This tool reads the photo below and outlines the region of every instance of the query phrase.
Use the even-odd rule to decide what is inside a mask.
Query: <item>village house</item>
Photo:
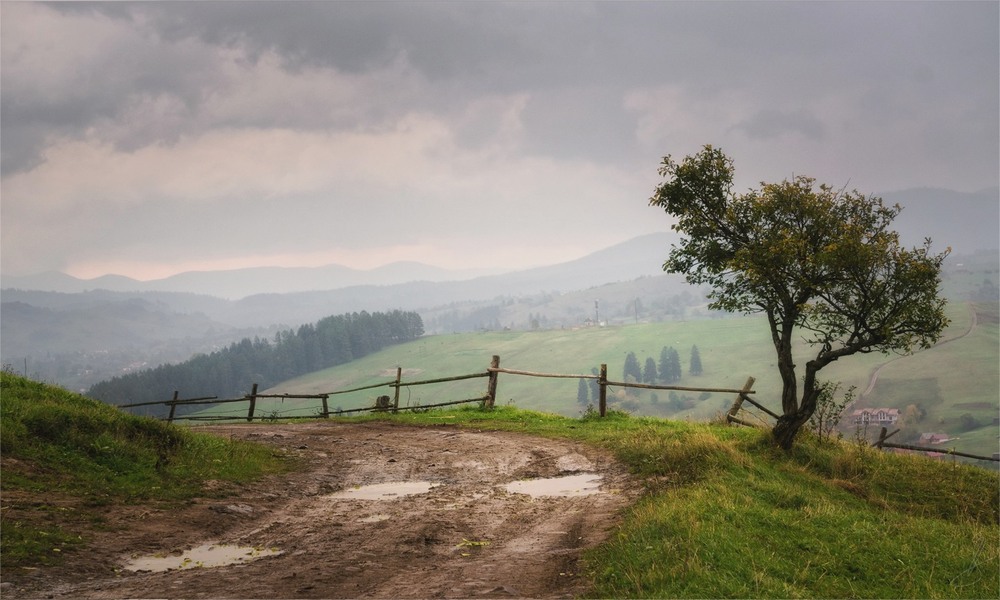
[[[898,421],[900,414],[899,410],[894,408],[866,408],[853,411],[852,418],[854,423],[860,425],[874,424],[885,426],[893,425]]]
[[[947,442],[951,439],[949,435],[944,433],[922,433],[919,439],[920,445],[927,444],[939,444]]]

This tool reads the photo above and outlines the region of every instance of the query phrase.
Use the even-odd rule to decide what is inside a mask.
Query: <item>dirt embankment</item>
[[[635,495],[636,485],[608,455],[580,444],[499,432],[481,432],[451,427],[419,428],[380,423],[358,424],[313,423],[269,426],[219,426],[204,428],[217,434],[266,442],[303,457],[307,470],[257,483],[224,500],[199,500],[173,511],[130,506],[109,511],[107,532],[97,532],[92,549],[77,553],[63,567],[4,577],[4,598],[138,598],[161,597],[212,598],[451,598],[570,597],[585,591],[586,577],[579,568],[580,551],[605,539],[621,510]],[[206,542],[278,549],[281,554],[231,566],[182,568],[161,572],[135,572],[122,568],[129,556],[179,553]],[[593,495],[538,497],[507,491],[505,485],[518,480],[566,476],[592,472],[601,475],[600,492]],[[407,496],[401,487],[396,495],[374,500],[349,497],[360,486],[395,482],[426,482],[430,490]]]

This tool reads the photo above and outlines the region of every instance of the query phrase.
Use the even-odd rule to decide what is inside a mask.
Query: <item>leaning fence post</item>
[[[247,420],[248,422],[252,422],[254,416],[255,406],[256,397],[258,388],[258,384],[254,383],[252,386],[252,390],[249,399],[249,406]]]
[[[734,402],[727,414],[727,420],[731,421],[736,420],[736,416],[740,409],[745,398],[745,394],[752,391],[755,378],[751,376],[747,380],[740,393],[738,393]]]
[[[393,414],[397,413],[398,409],[400,393],[401,373],[402,371],[401,367],[397,366],[397,369],[395,381],[395,387],[393,405]]]
[[[873,445],[881,450],[885,441],[888,436],[887,433],[887,428],[883,426],[881,429],[879,437],[877,441]]]
[[[172,401],[170,404],[170,409],[167,421],[170,423],[173,421],[177,402],[178,401],[179,391],[175,390]]]
[[[500,359],[499,355],[493,355],[492,358],[489,372],[486,405],[487,408],[492,409],[495,403],[499,373],[494,369],[498,369],[500,364]]]
[[[599,385],[599,413],[600,417],[606,417],[607,401],[607,364],[600,364],[600,373],[598,381]]]

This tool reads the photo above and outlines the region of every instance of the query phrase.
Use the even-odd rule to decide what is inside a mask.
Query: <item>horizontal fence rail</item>
[[[570,374],[541,372],[500,367],[500,356],[494,355],[486,371],[460,375],[413,381],[402,381],[402,367],[397,367],[395,378],[388,381],[340,390],[309,394],[275,393],[258,393],[258,384],[253,384],[251,393],[239,398],[221,399],[215,396],[184,399],[179,399],[179,392],[175,391],[172,400],[123,404],[119,408],[128,408],[161,405],[169,406],[167,421],[183,420],[202,421],[231,421],[245,418],[248,422],[267,419],[312,419],[370,411],[377,412],[408,410],[420,410],[469,403],[478,403],[487,408],[493,408],[497,395],[499,374],[531,377],[596,380],[599,387],[599,415],[604,418],[607,412],[607,387],[616,387],[684,391],[735,393],[743,395],[754,393],[749,385],[753,379],[741,390],[713,387],[695,387],[660,385],[610,381],[607,377],[607,364],[601,364],[599,374]],[[454,382],[477,378],[488,378],[486,393],[472,398],[445,401],[400,408],[399,401],[400,389],[413,386]],[[269,417],[256,414],[256,400],[265,399],[320,399],[323,408],[309,415],[286,415],[279,417]],[[393,391],[393,398],[386,395],[379,396],[374,406],[345,409],[329,409],[330,396],[374,389],[387,388]],[[235,403],[249,403],[244,417],[233,415],[176,415],[176,407],[181,406]]]
[[[931,448],[907,444],[900,444],[885,441],[890,437],[901,431],[899,429],[887,434],[887,428],[882,426],[879,438],[871,445],[880,449],[887,448],[892,448],[954,456],[958,456],[980,460],[1000,462],[1000,456],[988,457],[961,452],[951,449]]]
[[[550,373],[500,367],[500,356],[494,355],[488,368],[483,372],[413,381],[402,381],[402,367],[397,367],[395,379],[358,387],[313,394],[257,393],[258,384],[253,384],[251,393],[239,398],[223,399],[213,396],[179,399],[179,392],[175,391],[171,400],[133,403],[117,405],[121,409],[162,405],[169,407],[168,422],[179,420],[206,421],[230,421],[244,418],[248,421],[273,419],[280,420],[328,418],[333,416],[365,412],[397,412],[402,409],[414,411],[476,402],[486,408],[493,408],[497,395],[499,374],[543,378],[596,380],[599,387],[599,415],[604,418],[607,413],[607,388],[613,387],[694,392],[727,393],[737,394],[734,403],[725,415],[728,422],[751,427],[771,425],[755,413],[749,413],[760,422],[756,425],[738,416],[745,402],[777,421],[779,415],[751,397],[755,378],[749,377],[742,388],[698,387],[663,385],[612,381],[607,378],[607,364],[601,364],[599,374],[572,374]],[[488,378],[486,393],[477,397],[399,408],[400,389],[414,386],[447,383],[478,378]],[[265,399],[320,399],[323,405],[319,411],[309,415],[285,415],[277,418],[256,415],[256,400]],[[330,410],[328,403],[330,396],[387,387],[393,391],[393,398],[386,395],[379,396],[374,406]],[[1000,456],[987,457],[946,449],[892,443],[886,441],[900,430],[889,433],[883,426],[879,439],[871,445],[878,448],[894,448],[1000,462]],[[222,404],[248,402],[246,417],[230,415],[176,415],[176,407],[182,406]]]

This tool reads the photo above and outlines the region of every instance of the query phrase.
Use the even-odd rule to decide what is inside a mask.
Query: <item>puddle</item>
[[[362,518],[357,521],[363,523],[376,523],[386,521],[391,519],[391,516],[387,514],[378,514]]]
[[[506,485],[505,489],[511,493],[527,494],[533,497],[567,497],[582,496],[600,493],[600,483],[603,476],[593,473],[585,473],[561,477],[515,481]]]
[[[362,486],[351,488],[332,494],[326,497],[333,499],[384,500],[426,493],[441,484],[424,481],[405,481],[403,482],[392,482]]]
[[[143,571],[162,572],[171,570],[214,567],[238,564],[242,564],[268,556],[281,555],[282,551],[275,548],[264,548],[210,543],[195,547],[179,555],[157,555],[135,558],[125,565],[125,569],[132,571]]]

